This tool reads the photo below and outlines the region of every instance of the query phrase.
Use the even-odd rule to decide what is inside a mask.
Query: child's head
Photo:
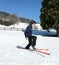
[[[33,26],[37,23],[36,22],[32,20],[30,23],[31,26]]]

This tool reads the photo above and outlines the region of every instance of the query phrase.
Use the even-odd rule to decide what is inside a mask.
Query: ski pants
[[[24,48],[29,49],[30,46],[35,47],[36,43],[36,41],[37,37],[35,36],[29,36],[28,39],[29,42],[28,45]]]

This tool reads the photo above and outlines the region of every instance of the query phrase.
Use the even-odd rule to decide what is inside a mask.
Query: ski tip
[[[44,54],[48,55],[52,55],[49,53],[44,53]]]
[[[47,55],[51,55],[49,52]]]
[[[19,46],[16,46],[16,48],[19,48]]]

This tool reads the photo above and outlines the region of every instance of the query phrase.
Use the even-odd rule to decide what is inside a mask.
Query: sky
[[[0,11],[6,12],[11,14],[15,14],[19,16],[19,17],[23,17],[31,19],[37,21],[35,22],[40,22],[40,17],[39,19],[40,14],[41,4],[42,0],[0,0]]]

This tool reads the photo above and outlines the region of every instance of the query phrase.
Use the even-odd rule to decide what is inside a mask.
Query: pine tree
[[[59,0],[42,0],[42,5],[40,17],[41,23],[42,28],[45,29],[49,30],[50,28],[54,28],[57,32],[57,36],[59,36]]]

